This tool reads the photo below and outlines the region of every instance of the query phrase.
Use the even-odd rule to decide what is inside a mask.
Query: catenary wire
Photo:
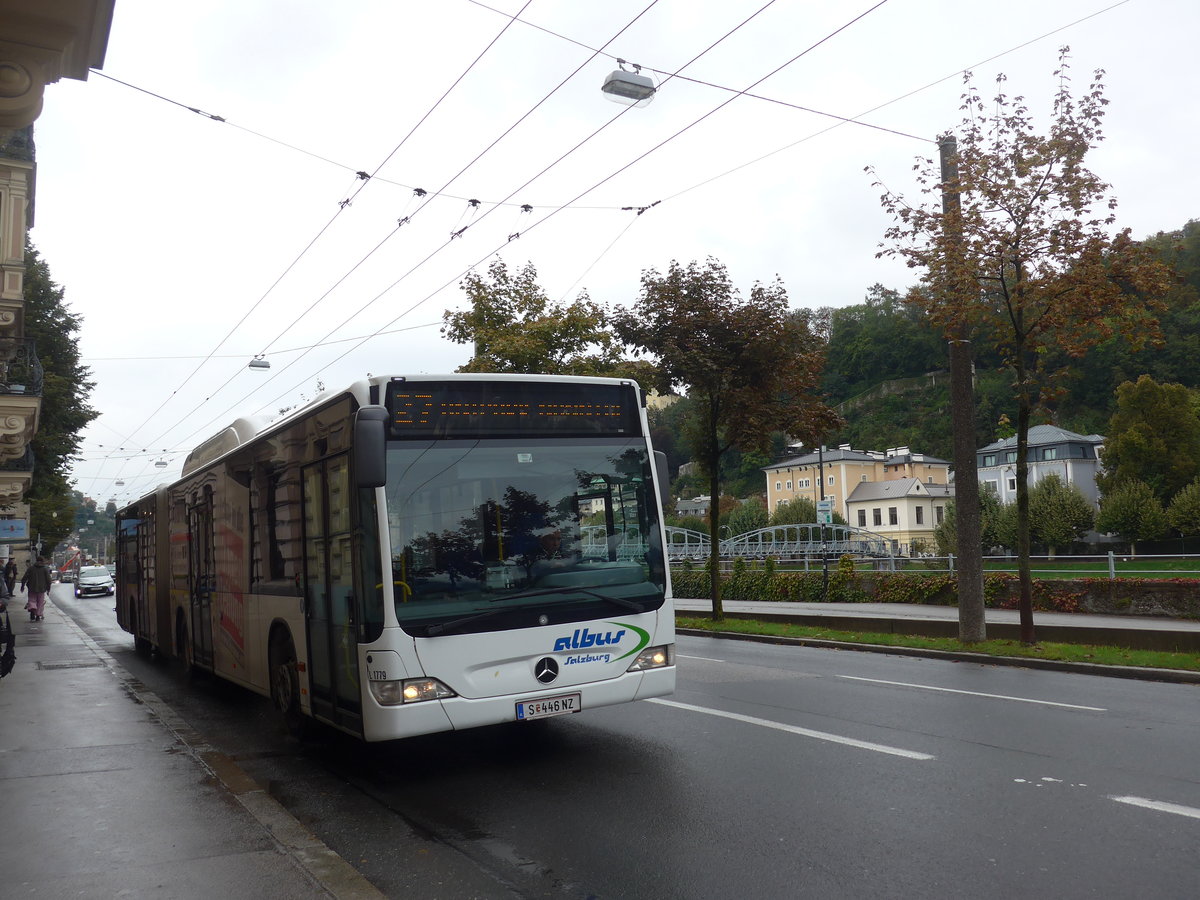
[[[597,50],[556,85],[448,180],[439,191],[434,193],[440,193],[452,184],[531,116],[537,110],[591,62],[601,51]],[[266,355],[270,347],[324,300],[350,273],[346,274],[297,317],[274,339],[263,348],[261,354]],[[399,221],[396,227],[351,270],[356,269],[379,249],[386,241],[399,232],[403,224],[410,222],[433,200],[428,195],[414,212]],[[603,45],[608,46],[650,11],[661,0],[653,0],[619,30]],[[514,196],[515,192],[508,195],[507,200]]]
[[[683,189],[664,198],[669,201],[720,179],[829,132],[844,125],[928,90],[953,78],[960,77],[964,72],[987,64],[1105,13],[1127,4],[1131,0],[1120,0],[1118,2],[1037,36],[973,64],[956,70],[929,83],[864,111],[854,118],[828,126],[790,143]],[[921,139],[934,143],[934,139]]]
[[[431,198],[426,197],[425,202],[420,205],[419,208],[414,211],[412,215],[408,216],[399,222],[397,224],[396,228],[392,229],[390,233],[386,235],[384,239],[379,241],[377,245],[373,247],[371,251],[366,254],[366,256],[359,260],[347,274],[342,276],[338,281],[315,301],[303,312],[290,323],[275,339],[276,341],[285,334],[287,334],[288,330],[292,329],[295,324],[309,312],[310,312],[323,300],[340,284],[356,269],[369,258],[371,257],[373,253],[379,250],[379,247],[382,247],[391,237],[391,236],[396,234],[403,224],[409,221],[429,203],[431,202]],[[479,161],[482,156],[489,150],[496,146],[500,141],[523,121],[527,119],[529,115],[533,113],[535,109],[537,109],[557,91],[572,78],[574,78],[578,72],[582,71],[583,67],[587,65],[587,61],[575,68],[577,69],[564,79],[559,84],[537,103],[535,104],[533,108],[528,110],[528,112],[515,122],[497,138],[483,150],[471,161],[465,166],[444,185],[443,189],[459,178],[468,169],[473,166],[474,163]],[[660,0],[650,0],[649,4],[639,13],[627,23],[610,38],[605,44],[605,46],[615,40],[633,25],[653,7],[659,4]],[[230,374],[229,378],[207,397],[201,402],[197,408],[210,400],[210,398],[228,386],[239,373],[235,371],[234,373]],[[296,359],[291,362],[279,372],[272,373],[268,381],[259,386],[259,388],[269,383],[280,375],[283,371],[287,371],[287,368],[293,365],[306,354],[301,354],[300,358]],[[188,413],[181,419],[168,427],[162,434],[166,434],[173,430],[181,424],[185,420],[194,413],[193,409],[192,412]],[[421,265],[431,258],[450,242],[446,240],[446,244],[436,250],[418,264],[418,266],[414,266],[414,269],[409,269],[409,274]],[[349,322],[349,318],[336,328],[334,331],[341,328]],[[266,352],[275,341],[271,341],[261,355],[265,355]],[[487,214],[485,216],[497,207],[492,205],[492,208],[487,210]],[[515,195],[516,192],[509,194],[509,198],[504,199],[508,199]],[[619,118],[620,113],[616,116],[613,116],[613,120]],[[596,53],[593,53],[592,57],[588,61],[595,58]],[[366,306],[360,308],[359,312],[365,310]],[[458,235],[456,234],[451,234],[451,239]],[[622,114],[629,111],[627,110],[622,110]],[[367,306],[370,306],[372,301],[368,302]],[[776,0],[770,0],[768,7],[770,3]],[[511,21],[508,25],[512,25]],[[217,347],[221,347],[219,343]],[[526,184],[528,185],[532,180]],[[521,191],[521,188],[517,189]],[[355,313],[355,315],[359,313]],[[245,320],[245,318],[241,320]]]
[[[245,133],[336,167],[356,176],[356,180],[362,180],[359,173],[368,174],[352,165],[337,161],[261,132],[233,122],[222,116],[210,113],[96,69],[91,69],[90,74],[105,78],[113,82],[197,114],[212,121],[225,125]],[[411,191],[419,189],[416,185],[408,184],[380,176],[377,172],[369,176],[373,182],[385,184]],[[433,192],[429,195],[434,199],[445,199],[465,202],[475,197],[444,192]],[[529,204],[509,201],[499,203],[484,199],[485,204],[508,205],[520,208],[526,206],[553,208],[558,204],[546,203]],[[579,208],[598,210],[614,210],[620,207],[611,206],[587,206]]]
[[[131,433],[130,437],[137,434],[200,370],[217,350],[227,341],[246,320],[266,299],[287,274],[291,271],[351,203],[347,202],[339,205],[335,213],[267,289],[218,343],[214,349],[154,411]],[[462,81],[484,56],[508,30],[512,23],[508,22],[474,59],[452,84],[376,168],[375,173],[393,157],[418,128]],[[369,174],[350,199],[351,202],[370,180]],[[526,0],[521,11],[528,7],[532,0]]]

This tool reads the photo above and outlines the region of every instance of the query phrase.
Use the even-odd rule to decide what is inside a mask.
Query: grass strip
[[[994,656],[1041,659],[1107,665],[1200,671],[1200,654],[1138,650],[1117,647],[1046,642],[1029,645],[1009,640],[990,640],[978,643],[966,644],[955,638],[930,637],[884,633],[844,631],[785,623],[731,618],[715,623],[711,618],[677,616],[677,627],[716,632],[726,632],[796,638],[804,638],[865,644],[975,653]]]

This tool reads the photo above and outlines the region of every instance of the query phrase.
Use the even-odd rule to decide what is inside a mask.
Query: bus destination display
[[[536,433],[548,435],[625,435],[638,433],[638,418],[634,392],[629,385],[481,382],[394,382],[388,385],[387,400],[393,438],[436,437],[504,436]]]

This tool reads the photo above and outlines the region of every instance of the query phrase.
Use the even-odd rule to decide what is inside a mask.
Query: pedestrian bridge
[[[724,539],[718,543],[719,558],[772,559],[783,561],[848,555],[856,557],[889,558],[895,555],[893,540],[872,532],[847,525],[806,524],[771,526]],[[710,554],[710,536],[694,530],[666,526],[668,558],[673,561],[707,559]]]

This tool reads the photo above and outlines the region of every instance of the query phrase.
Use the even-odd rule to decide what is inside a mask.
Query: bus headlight
[[[391,706],[455,696],[455,692],[436,679],[422,678],[402,681],[369,681],[371,694],[380,705]]]
[[[673,644],[647,648],[638,655],[627,670],[631,672],[673,666],[675,653]]]
[[[402,703],[411,703],[446,698],[456,696],[455,692],[438,680],[431,678],[419,678],[402,681]]]

